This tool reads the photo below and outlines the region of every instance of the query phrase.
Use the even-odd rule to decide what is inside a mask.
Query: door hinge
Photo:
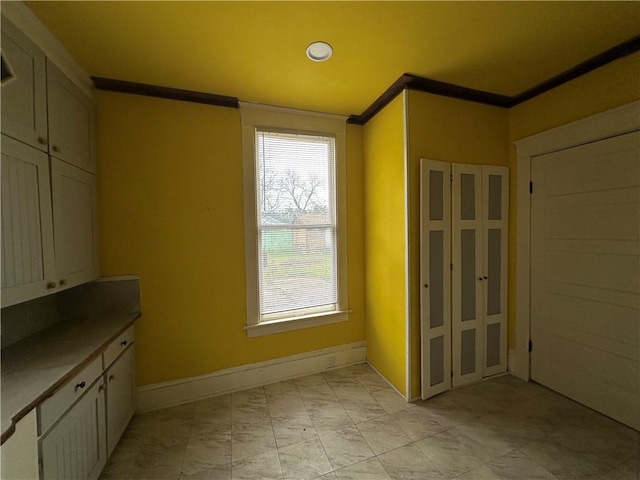
[[[454,372],[452,371],[450,371],[450,375],[452,379],[454,376]]]
[[[450,270],[453,271],[453,265],[451,262],[450,266]]]
[[[532,195],[533,192],[533,183],[531,180],[529,183],[529,190]]]
[[[40,475],[40,478],[44,477],[43,476],[43,462],[42,458],[39,458],[38,461],[38,467]]]
[[[529,340],[528,345],[528,349],[530,353],[532,350],[532,340]]]
[[[450,174],[450,182],[453,182],[454,179],[453,174]]]

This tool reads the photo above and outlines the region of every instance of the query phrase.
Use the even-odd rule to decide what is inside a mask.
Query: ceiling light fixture
[[[317,62],[322,62],[328,60],[332,56],[333,50],[331,46],[328,43],[319,41],[312,43],[307,47],[306,52],[307,57],[311,60]]]

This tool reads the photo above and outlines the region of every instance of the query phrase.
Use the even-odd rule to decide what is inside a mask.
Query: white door
[[[421,372],[422,399],[426,399],[451,388],[451,273],[450,269],[451,201],[450,183],[451,163],[421,159],[421,235],[420,239],[421,263]]]
[[[509,171],[507,167],[487,166],[482,166],[482,196],[483,206],[482,210],[483,240],[483,271],[484,297],[482,303],[484,328],[483,343],[483,377],[489,376],[505,372],[507,368],[507,304],[508,222]]]
[[[483,372],[483,332],[484,328],[482,307],[484,295],[484,279],[482,255],[482,167],[478,165],[452,164],[453,179],[452,190],[452,340],[453,386],[458,386],[481,380]]]
[[[531,373],[533,379],[569,397],[635,428],[640,428],[640,132],[634,132],[531,159],[533,181],[531,239]]]

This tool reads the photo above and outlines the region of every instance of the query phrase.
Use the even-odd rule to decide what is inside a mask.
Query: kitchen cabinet
[[[91,281],[98,277],[96,176],[93,102],[77,85],[68,78],[21,32],[3,14],[2,19],[3,65],[2,96],[2,308]]]
[[[106,449],[106,433],[104,383],[103,378],[99,378],[80,399],[39,441],[40,459],[40,479],[45,480],[55,479],[74,480],[92,480],[98,478],[107,460]]]
[[[3,134],[2,139],[1,187],[2,235],[1,249],[2,283],[2,307],[42,296],[52,290],[55,279],[55,269],[49,163],[47,155],[41,151],[10,138]]]
[[[97,207],[96,176],[51,156],[52,196],[54,233],[56,278],[58,289],[68,288],[94,279],[99,276],[98,267],[97,236]]]
[[[135,394],[134,345],[130,344],[121,355],[105,372],[106,390],[106,401],[107,409],[106,413],[107,423],[107,450],[109,456],[112,453],[130,420],[133,415],[135,408]]]
[[[19,421],[15,427],[15,432],[0,448],[1,465],[0,470],[3,479],[18,480],[32,480],[38,478],[38,449],[36,425],[36,412],[33,410]]]
[[[46,60],[43,52],[3,15],[1,22],[2,59],[3,63],[2,79],[1,126],[2,133],[43,151],[47,151],[48,147],[47,128],[47,103]]]
[[[40,470],[40,480],[60,479],[71,480],[91,480],[98,477],[134,413],[135,407],[135,331],[132,325],[109,343],[105,350],[37,408],[37,424]]]
[[[60,71],[51,61],[47,59],[47,80],[49,151],[50,155],[86,171],[95,174],[96,170],[94,130],[95,130],[93,101],[83,93],[81,89]]]

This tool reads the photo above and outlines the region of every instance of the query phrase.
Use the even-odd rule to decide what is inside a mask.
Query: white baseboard
[[[261,386],[301,376],[322,372],[330,369],[366,362],[366,342],[362,341],[257,363],[235,367],[196,377],[187,378],[139,387],[138,392],[136,413],[142,413],[182,404],[209,397]]]

